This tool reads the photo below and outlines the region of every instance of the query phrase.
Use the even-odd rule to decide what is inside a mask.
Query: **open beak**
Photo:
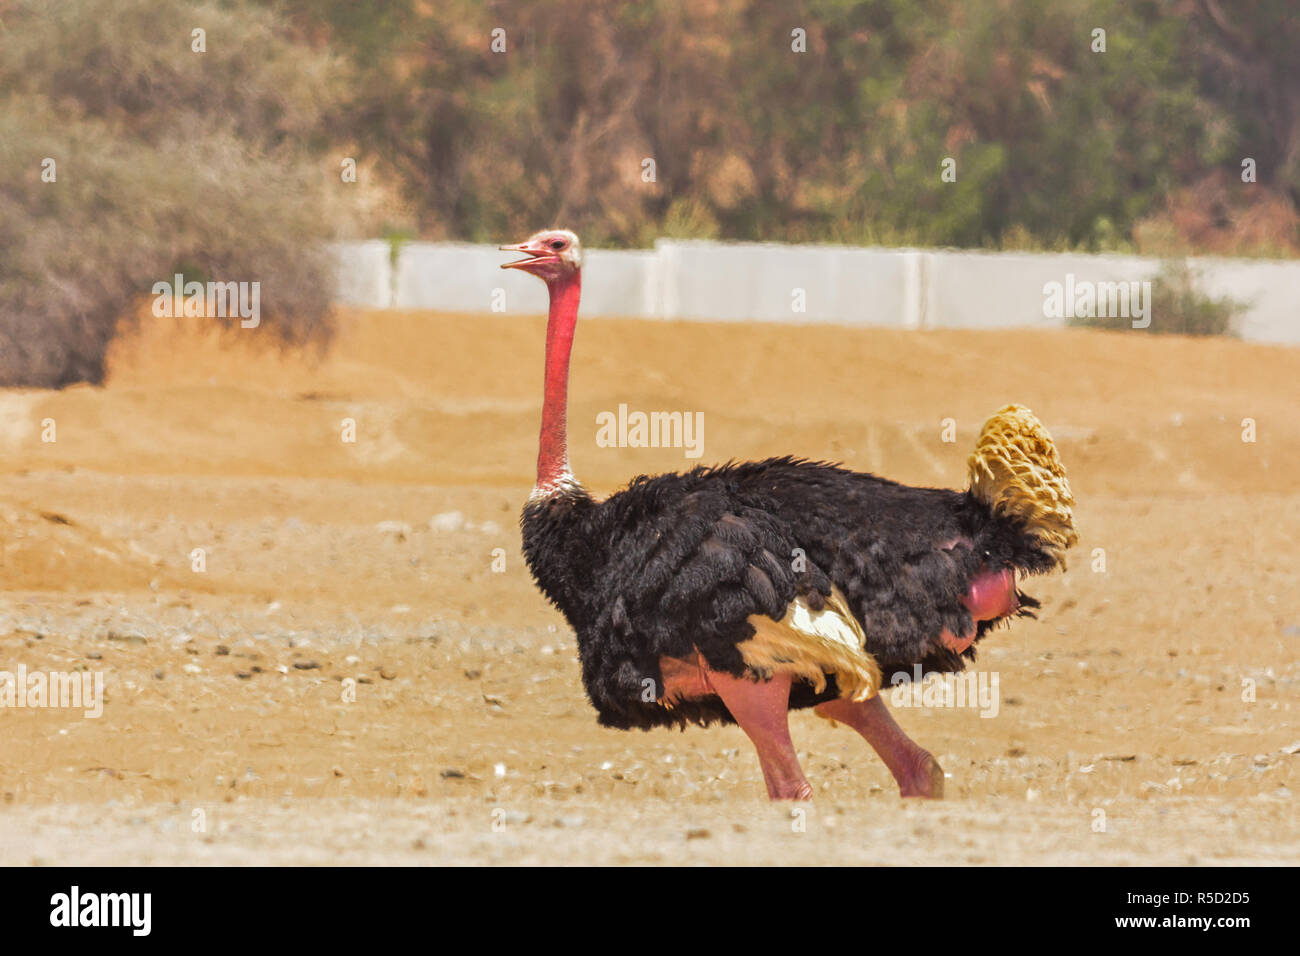
[[[540,242],[527,241],[519,244],[499,246],[500,251],[516,252],[524,254],[525,258],[502,264],[501,269],[517,268],[528,271],[537,266],[546,263],[559,261],[555,255]]]

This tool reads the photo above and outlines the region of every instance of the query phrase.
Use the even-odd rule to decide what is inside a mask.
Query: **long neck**
[[[550,303],[546,343],[544,394],[534,497],[551,495],[565,486],[574,483],[567,451],[567,391],[571,353],[581,289],[581,272],[575,272],[571,276],[549,283]]]

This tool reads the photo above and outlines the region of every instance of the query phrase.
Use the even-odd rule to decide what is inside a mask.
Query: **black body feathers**
[[[1011,566],[1028,575],[1048,570],[1056,564],[1013,519],[997,517],[970,493],[910,487],[827,464],[781,458],[634,480],[627,488],[598,503],[577,486],[529,502],[521,517],[525,555],[535,580],[576,631],[585,688],[603,724],[623,729],[732,719],[717,698],[682,702],[670,710],[657,702],[663,688],[659,657],[689,658],[696,648],[711,668],[739,675],[745,670],[737,645],[755,634],[746,618],[756,613],[779,619],[798,595],[816,609],[835,584],[845,594],[885,675],[921,664],[925,670],[959,671],[975,649],[958,656],[940,643],[940,633],[969,634],[973,621],[961,602],[976,573]],[[802,681],[792,689],[790,707],[807,707],[838,694],[833,679],[820,695]],[[1021,596],[1022,608],[1038,606],[1031,598]],[[979,637],[997,622],[982,622]]]

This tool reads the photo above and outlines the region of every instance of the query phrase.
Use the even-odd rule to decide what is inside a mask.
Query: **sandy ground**
[[[120,342],[107,388],[0,392],[0,670],[100,672],[105,682],[102,717],[67,708],[0,708],[0,864],[336,863],[1265,864],[1300,862],[1300,756],[1299,419],[1295,413],[1300,350],[1114,333],[937,333],[590,320],[579,329],[572,394],[572,460],[590,488],[609,492],[632,475],[691,466],[682,449],[597,448],[596,413],[619,408],[704,412],[703,463],[789,452],[835,459],[912,483],[956,486],[982,418],[1011,399],[1032,406],[1056,436],[1075,488],[1082,539],[1068,573],[1032,583],[1044,613],[986,641],[977,670],[999,680],[996,715],[968,707],[900,707],[899,721],[938,757],[949,776],[944,802],[902,802],[886,770],[856,736],[802,713],[791,724],[817,799],[799,808],[768,806],[753,751],[737,728],[629,734],[599,728],[581,693],[572,632],[536,593],[520,557],[516,514],[532,483],[543,322],[476,315],[348,313],[328,354],[279,356],[246,331],[226,341],[157,324]],[[1253,419],[1256,441],[1243,441],[1243,419]]]

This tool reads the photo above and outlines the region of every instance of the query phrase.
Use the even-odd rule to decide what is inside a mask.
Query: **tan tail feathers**
[[[1023,521],[1026,532],[1036,538],[1040,546],[1064,569],[1064,551],[1077,542],[1072,510],[1074,502],[1063,465],[1049,433],[1029,409],[1018,405],[1008,405],[990,417],[984,425],[968,462],[970,489],[975,497],[989,505],[996,514]]]
[[[878,692],[881,684],[881,671],[874,657],[865,650],[865,633],[850,609],[846,598],[838,588],[833,588],[822,609],[814,611],[803,596],[791,602],[784,617],[778,622],[762,614],[751,615],[748,620],[755,630],[755,637],[736,645],[747,667],[760,677],[769,678],[776,673],[787,673],[810,682],[818,694],[827,686],[826,674],[834,674],[840,696],[857,701],[867,700]]]

